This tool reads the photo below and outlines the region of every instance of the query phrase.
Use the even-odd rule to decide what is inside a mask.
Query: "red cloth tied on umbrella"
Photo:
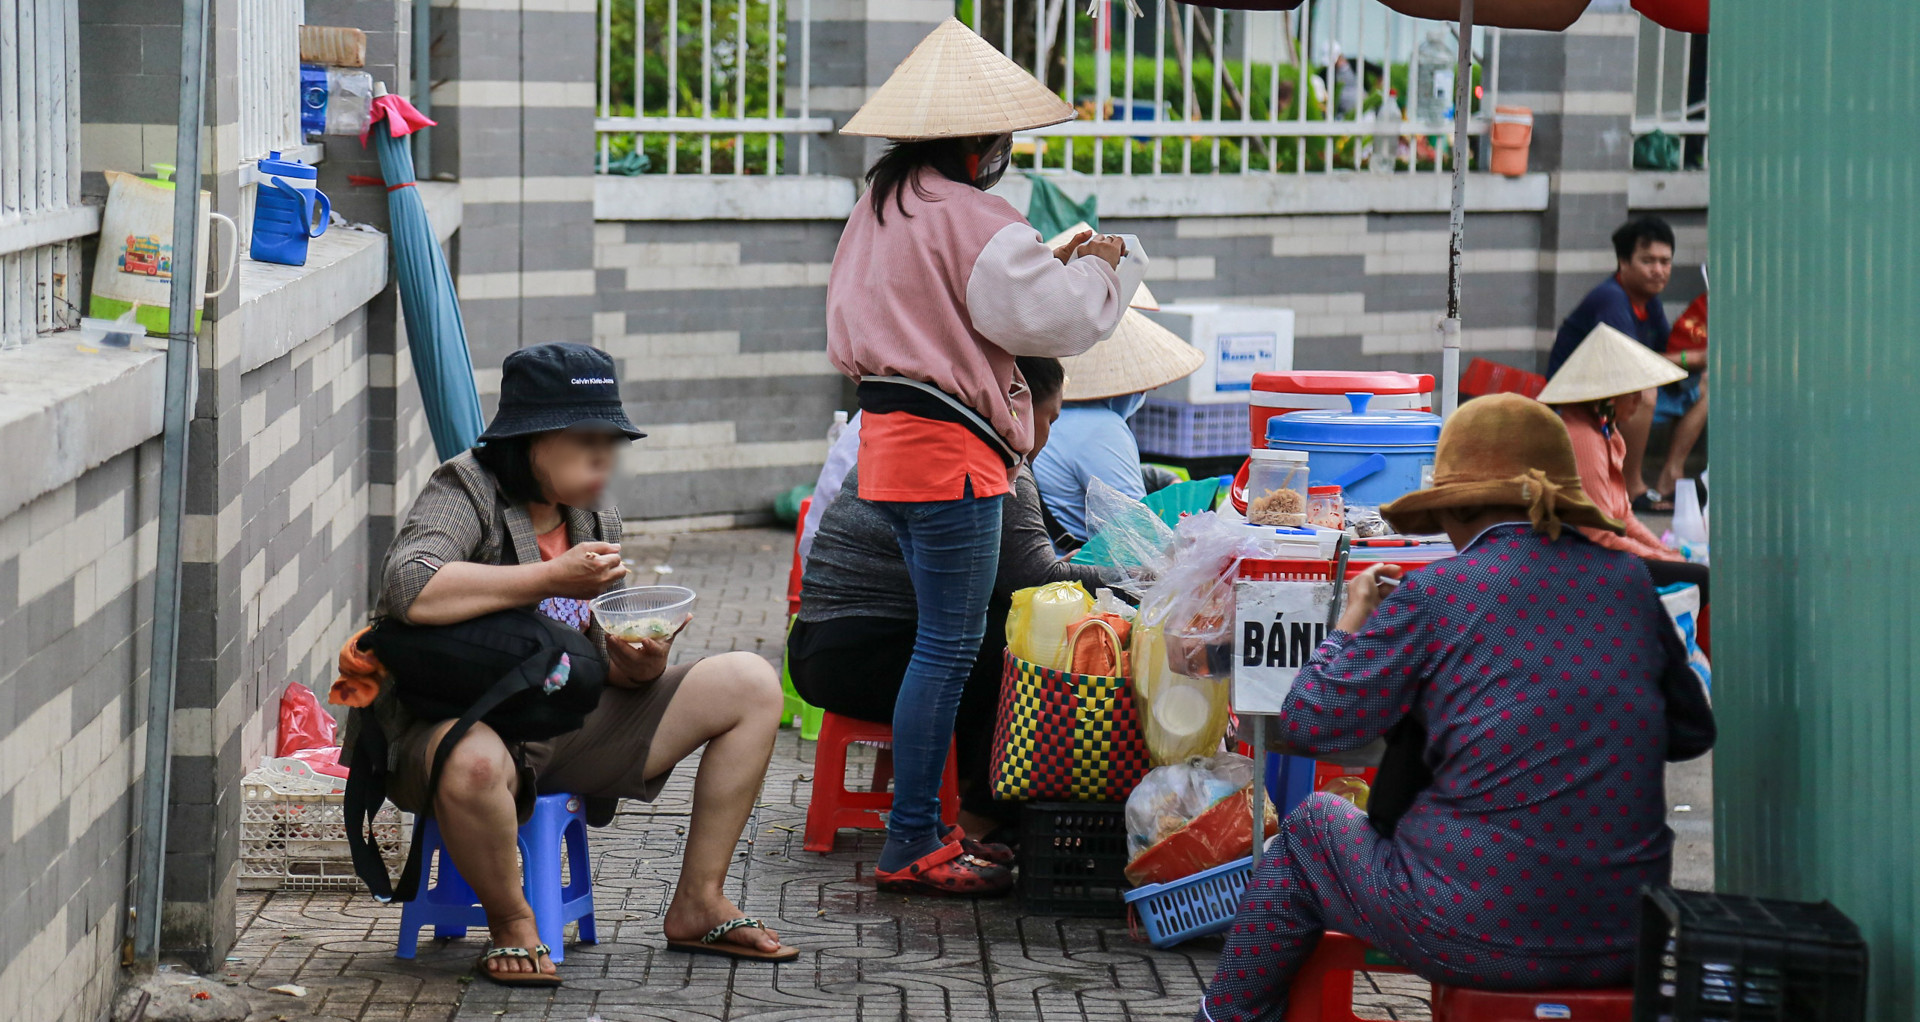
[[[387,94],[374,97],[371,103],[371,112],[368,127],[360,136],[362,144],[366,145],[374,125],[384,120],[392,137],[403,137],[423,128],[438,124],[422,113],[403,97]]]

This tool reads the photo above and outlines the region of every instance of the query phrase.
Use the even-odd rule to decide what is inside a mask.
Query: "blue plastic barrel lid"
[[[1305,444],[1331,444],[1367,447],[1432,445],[1438,442],[1442,419],[1433,413],[1413,411],[1369,411],[1367,405],[1373,395],[1365,393],[1348,393],[1351,411],[1313,410],[1291,412],[1268,420],[1267,439],[1269,447],[1290,447]]]
[[[279,151],[270,151],[269,156],[258,161],[257,169],[262,176],[271,175],[293,179],[317,180],[317,168],[292,160],[282,159]]]

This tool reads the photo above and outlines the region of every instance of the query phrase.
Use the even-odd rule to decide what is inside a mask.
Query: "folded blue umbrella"
[[[402,97],[381,94],[373,100],[370,128],[383,177],[387,185],[395,274],[412,360],[438,457],[443,461],[473,446],[484,426],[466,335],[454,283],[417,188],[411,149],[405,138],[417,129],[434,124]]]

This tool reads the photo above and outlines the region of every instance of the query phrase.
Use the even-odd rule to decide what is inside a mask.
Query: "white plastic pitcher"
[[[137,307],[136,320],[155,336],[170,334],[169,316],[173,255],[173,208],[175,192],[171,165],[155,164],[161,176],[150,178],[108,170],[109,196],[103,219],[88,312],[93,317],[112,320]],[[198,329],[205,300],[223,293],[232,281],[237,261],[238,227],[230,217],[211,211],[211,194],[203,190],[197,196],[202,228],[197,234],[194,266],[206,266],[213,222],[225,223],[227,235],[219,287],[207,293],[204,273],[194,282],[193,327]]]

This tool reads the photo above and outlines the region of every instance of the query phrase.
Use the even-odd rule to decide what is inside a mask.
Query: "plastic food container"
[[[1344,530],[1346,526],[1343,490],[1339,485],[1311,485],[1308,491],[1308,507],[1307,516],[1308,524],[1324,528]]]
[[[1370,409],[1371,393],[1348,394],[1351,411],[1306,411],[1289,413],[1269,421],[1267,437],[1271,447],[1305,451],[1311,456],[1311,484],[1342,486],[1346,504],[1378,507],[1423,486],[1423,477],[1431,473],[1442,420],[1431,413],[1412,411],[1380,411]]]
[[[591,601],[590,608],[596,620],[610,637],[632,642],[645,638],[664,639],[674,634],[691,616],[697,597],[691,589],[678,586],[641,586],[621,589],[606,593]]]
[[[1247,487],[1247,521],[1255,525],[1299,527],[1307,522],[1308,455],[1307,451],[1286,449],[1252,450]]]
[[[1349,408],[1349,393],[1368,393],[1374,395],[1371,406],[1377,410],[1432,410],[1433,375],[1384,371],[1292,370],[1254,373],[1251,388],[1249,414],[1251,449],[1267,447],[1267,428],[1271,418],[1300,410],[1343,411]]]

